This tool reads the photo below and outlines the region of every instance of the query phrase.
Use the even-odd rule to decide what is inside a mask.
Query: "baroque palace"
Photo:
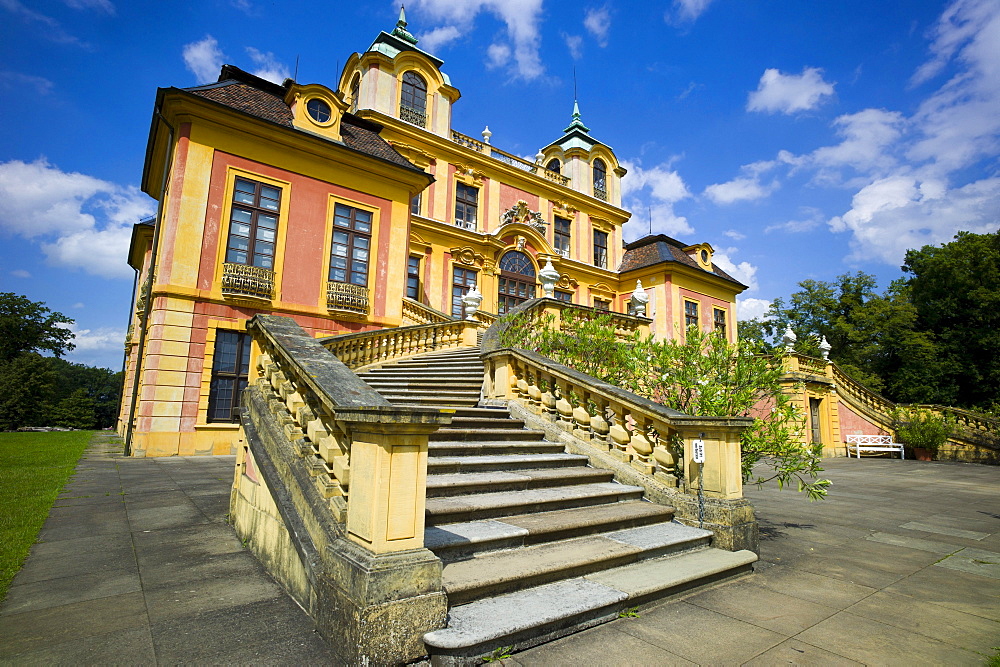
[[[349,57],[336,88],[290,80],[278,86],[227,64],[216,83],[190,88],[162,88],[157,91],[142,178],[142,190],[158,201],[157,218],[134,225],[128,260],[137,273],[135,303],[127,343],[127,372],[119,426],[131,455],[152,456],[229,453],[237,433],[240,392],[247,382],[250,344],[245,325],[254,314],[288,315],[315,338],[473,316],[485,323],[527,299],[544,295],[596,309],[645,315],[656,337],[679,337],[689,325],[722,332],[735,341],[735,297],[746,288],[712,263],[712,246],[653,235],[625,244],[622,231],[631,214],[621,207],[623,169],[610,147],[591,136],[575,103],[569,125],[530,162],[491,145],[488,128],[479,140],[452,129],[452,107],[461,97],[437,58],[419,49],[402,16],[391,34],[382,32],[365,52]]]

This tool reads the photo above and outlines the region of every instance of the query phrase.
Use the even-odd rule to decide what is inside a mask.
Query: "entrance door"
[[[820,414],[821,399],[815,398],[810,398],[809,401],[810,415],[812,438],[811,442],[813,443],[822,442],[822,438]]]
[[[531,259],[524,253],[517,251],[510,251],[503,256],[499,263],[500,271],[498,293],[498,314],[503,314],[517,305],[535,297],[535,270]]]

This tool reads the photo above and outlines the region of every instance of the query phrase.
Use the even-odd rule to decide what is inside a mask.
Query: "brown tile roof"
[[[293,128],[293,117],[290,108],[285,104],[283,92],[286,88],[259,78],[228,65],[223,68],[219,83],[184,89],[188,93],[201,97],[284,127]],[[380,135],[381,125],[345,113],[342,119],[341,132],[344,145],[358,152],[418,171],[422,171],[397,152]]]
[[[682,250],[686,245],[665,235],[654,235],[645,237],[626,245],[626,251],[617,271],[625,272],[643,268],[666,262],[676,262],[703,271],[697,261]],[[713,263],[713,272],[716,276],[747,288]]]

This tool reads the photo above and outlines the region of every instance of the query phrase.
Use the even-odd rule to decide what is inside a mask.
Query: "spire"
[[[577,100],[574,99],[573,111],[571,124],[563,131],[568,133],[575,129],[579,129],[585,133],[589,133],[589,129],[583,124]]]
[[[416,45],[418,41],[411,33],[407,31],[407,23],[405,15],[405,6],[401,5],[399,16],[395,29],[393,30],[391,34],[404,40],[411,44]]]

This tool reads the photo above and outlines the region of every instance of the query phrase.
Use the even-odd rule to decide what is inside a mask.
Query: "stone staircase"
[[[528,429],[504,408],[478,407],[483,371],[477,348],[467,348],[424,355],[360,373],[360,377],[394,404],[447,407],[456,410],[452,423],[433,434],[429,445],[425,545],[443,560],[443,582],[449,601],[448,628],[428,633],[423,639],[436,664],[464,664],[499,647],[525,648],[616,617],[618,612],[688,588],[749,572],[756,557],[752,552],[731,552],[710,548],[711,533],[672,522],[673,508],[643,501],[643,488],[614,483],[612,473],[588,467],[588,457],[565,453],[563,445],[544,440],[544,431]]]

